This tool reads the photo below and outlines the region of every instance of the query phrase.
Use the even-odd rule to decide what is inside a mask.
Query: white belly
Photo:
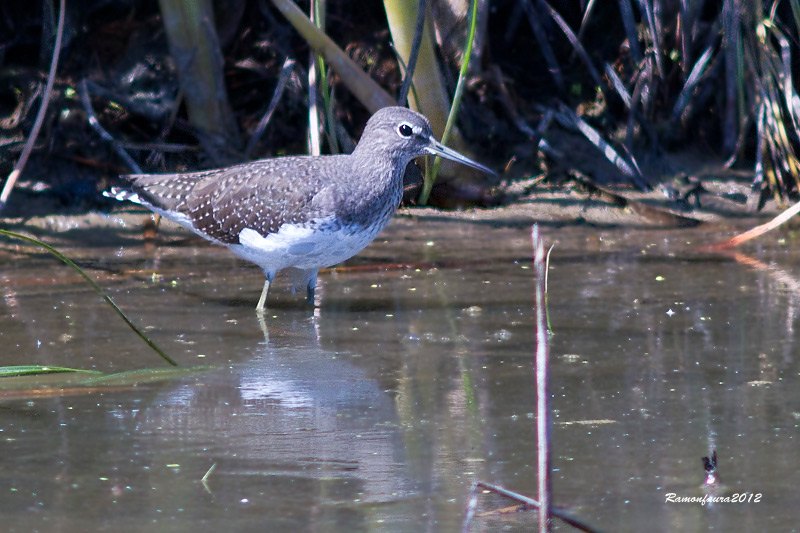
[[[285,223],[277,232],[264,237],[251,228],[244,228],[239,235],[240,244],[228,245],[231,251],[240,257],[259,265],[264,271],[273,273],[285,268],[292,267],[304,270],[314,270],[337,264],[355,255],[367,246],[383,228],[383,224],[366,230],[356,227],[338,229],[334,231],[317,230]]]

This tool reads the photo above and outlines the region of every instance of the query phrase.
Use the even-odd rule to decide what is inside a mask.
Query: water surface
[[[78,259],[127,313],[182,366],[209,365],[213,368],[164,381],[121,386],[7,393],[0,403],[0,511],[7,531],[177,531],[226,530],[459,531],[471,485],[480,479],[536,498],[533,291],[529,228],[426,217],[398,217],[373,245],[339,269],[320,275],[320,308],[309,310],[279,282],[271,294],[263,325],[253,310],[264,280],[259,270],[167,226],[152,245],[141,245],[137,224],[78,234],[61,250]],[[736,255],[698,251],[694,246],[723,238],[705,231],[543,226],[546,242],[555,242],[549,282],[555,502],[580,519],[605,531],[667,530],[784,531],[796,528],[800,413],[797,354],[798,246],[788,235],[767,237]],[[74,273],[44,253],[7,245],[0,252],[0,339],[3,364],[59,365],[113,372],[165,366]],[[705,475],[700,458],[717,449],[722,495],[757,493],[761,501],[710,505],[665,503],[666,495],[703,496]],[[530,530],[536,517],[529,512],[475,518],[472,531]],[[512,504],[485,495],[478,510]]]

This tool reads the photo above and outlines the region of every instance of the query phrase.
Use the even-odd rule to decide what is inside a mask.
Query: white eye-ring
[[[400,137],[405,139],[409,138],[413,135],[414,131],[412,126],[406,122],[402,122],[397,128],[397,132]]]

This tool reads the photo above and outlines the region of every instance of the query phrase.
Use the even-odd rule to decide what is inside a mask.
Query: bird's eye
[[[397,132],[400,136],[404,138],[408,138],[412,136],[413,130],[411,126],[407,123],[403,123],[398,126]]]

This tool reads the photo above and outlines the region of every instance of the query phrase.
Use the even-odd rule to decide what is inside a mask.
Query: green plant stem
[[[441,144],[446,144],[455,124],[464,88],[470,61],[477,24],[477,0],[472,0],[471,5],[471,20],[469,33],[465,48],[465,51],[450,111],[441,140]],[[441,164],[441,158],[436,156],[432,168],[424,180],[423,189],[420,198],[420,205],[426,205]]]
[[[333,104],[329,77],[325,60],[321,53],[315,52],[314,54],[319,75],[319,80],[318,85],[323,99],[324,111],[324,127],[328,141],[329,152],[335,154],[340,152],[336,135],[336,131],[335,124],[333,120]],[[327,0],[316,0],[311,4],[314,11],[314,17],[313,21],[323,33],[325,30]]]
[[[21,234],[3,229],[0,229],[0,234],[32,243],[43,248],[74,270],[86,280],[120,316],[131,329],[163,359],[172,366],[180,366],[163,351],[137,327],[133,323],[100,286],[93,280],[76,264],[70,259],[53,247],[37,239]]]

